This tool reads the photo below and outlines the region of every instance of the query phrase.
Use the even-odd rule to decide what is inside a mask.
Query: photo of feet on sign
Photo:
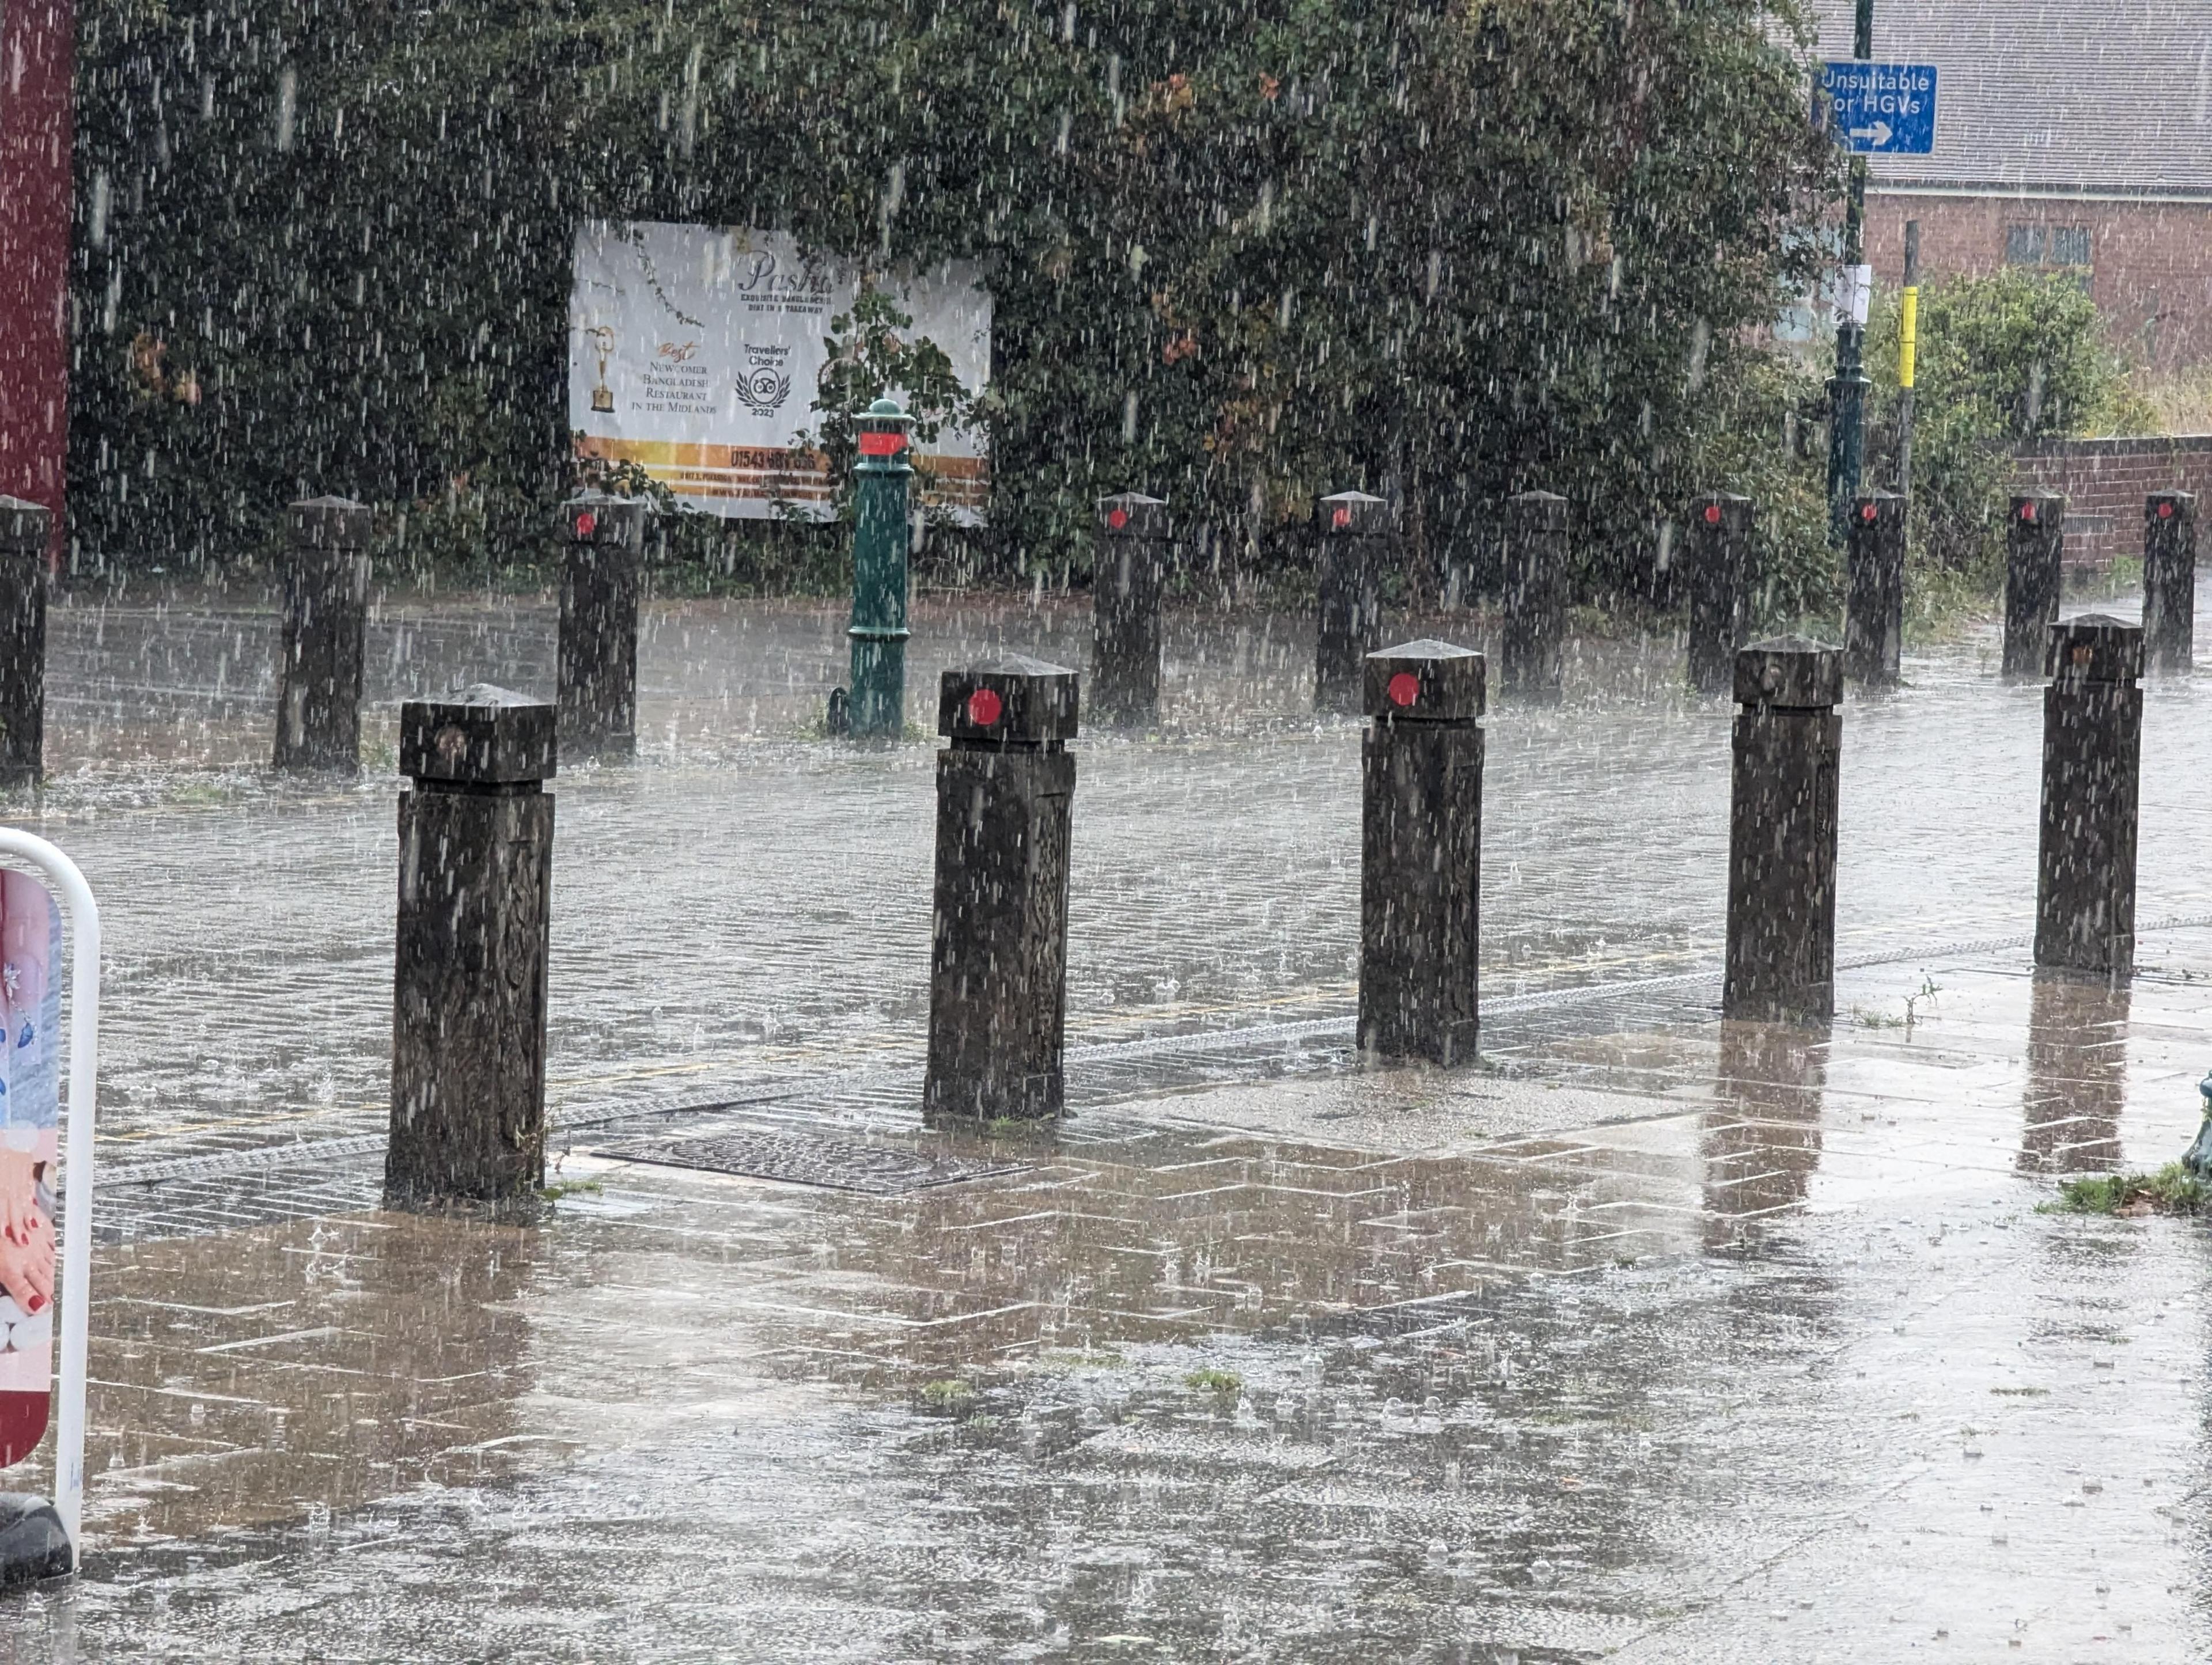
[[[55,1169],[58,1157],[59,987],[62,944],[58,910],[40,882],[19,872],[0,872],[0,1018],[6,1025],[0,1048],[0,1468],[15,1463],[37,1446],[47,1423],[52,1371],[52,1339],[56,1285]]]

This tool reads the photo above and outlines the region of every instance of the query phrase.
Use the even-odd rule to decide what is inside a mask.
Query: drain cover
[[[739,1132],[687,1139],[641,1140],[593,1147],[603,1157],[885,1195],[1019,1171],[1025,1164],[990,1163],[922,1156],[907,1150],[830,1139]]]

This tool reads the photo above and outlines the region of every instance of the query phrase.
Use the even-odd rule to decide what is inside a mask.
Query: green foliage
[[[931,338],[908,335],[915,320],[872,281],[863,281],[851,312],[831,318],[832,335],[823,343],[830,355],[810,408],[817,416],[812,441],[830,460],[832,478],[839,483],[836,499],[841,520],[849,517],[854,464],[857,456],[856,416],[875,401],[896,392],[911,422],[910,435],[916,451],[929,449],[948,426],[964,429],[977,421],[982,402],[961,384],[946,353]],[[919,459],[913,459],[917,495],[930,484],[930,471]],[[802,433],[793,443],[807,444],[809,436]]]
[[[1992,275],[1951,279],[1921,291],[1917,331],[1911,545],[1926,562],[1991,589],[2001,574],[2003,523],[2017,447],[2040,440],[2105,431],[2134,414],[2122,362],[2107,344],[2100,317],[2084,288],[2066,276],[2008,268]],[[1867,357],[1875,379],[1870,478],[1893,478],[1897,437],[1899,301],[1893,295],[1870,319]]]
[[[952,1417],[965,1416],[976,1403],[976,1396],[970,1384],[960,1378],[931,1380],[918,1389],[914,1399],[915,1408],[923,1414]]]
[[[1240,1392],[1243,1385],[1241,1376],[1233,1372],[1213,1368],[1203,1368],[1188,1373],[1185,1378],[1186,1385],[1194,1391],[1206,1393],[1223,1398],[1232,1398]]]
[[[1006,429],[997,489],[1036,544],[1082,563],[1091,497],[1136,486],[1168,497],[1209,565],[1267,568],[1294,558],[1315,496],[1355,485],[1403,501],[1410,581],[1424,589],[1492,558],[1481,541],[1509,494],[1542,485],[1576,502],[1585,593],[1642,583],[1664,522],[1701,481],[1688,465],[1699,407],[1692,361],[1771,318],[1790,262],[1783,230],[1811,212],[1833,161],[1803,123],[1802,67],[1746,6],[1620,9],[1578,0],[1525,0],[1469,7],[1266,6],[1215,33],[1190,7],[1126,13],[1110,126],[1071,155],[1073,191],[1100,208],[1040,249],[1054,312],[1004,307]],[[1066,313],[1088,321],[1089,337],[1068,340]]]
[[[2154,1174],[2094,1176],[2063,1182],[2057,1203],[2044,1206],[2050,1212],[2097,1214],[2196,1213],[2212,1202],[2212,1189],[2178,1162],[2167,1164]]]
[[[1818,441],[1825,386],[1823,376],[1796,356],[1737,349],[1718,349],[1688,437],[1688,477],[1754,498],[1757,507],[1752,550],[1753,629],[1758,633],[1831,625],[1841,612],[1841,562],[1827,538],[1825,450]]]
[[[541,1187],[539,1195],[547,1203],[556,1203],[569,1196],[601,1194],[605,1189],[602,1182],[592,1180],[556,1181]]]
[[[565,411],[569,258],[578,220],[651,218],[775,228],[880,272],[954,257],[981,262],[994,301],[994,548],[1000,568],[1085,567],[1095,497],[1138,487],[1170,498],[1207,573],[1294,564],[1316,495],[1363,485],[1402,502],[1413,587],[1482,568],[1502,498],[1540,484],[1575,501],[1585,596],[1643,586],[1666,524],[1699,489],[1773,489],[1773,607],[1814,608],[1833,580],[1803,528],[1801,462],[1774,416],[1798,397],[1747,343],[1808,275],[1837,159],[1805,120],[1807,39],[1795,15],[1753,0],[1625,7],[1612,0],[1146,0],[1091,18],[1032,0],[950,0],[929,8],[603,0],[354,9],[247,0],[182,13],[158,0],[91,0],[82,26],[73,531],[88,559],[231,556],[266,544],[283,501],[306,490],[347,491],[404,518],[412,550],[495,573],[544,558],[556,500],[573,487]],[[834,408],[894,376],[919,393],[938,368],[867,296],[817,403]],[[681,526],[670,542],[704,568],[740,550],[788,550]]]

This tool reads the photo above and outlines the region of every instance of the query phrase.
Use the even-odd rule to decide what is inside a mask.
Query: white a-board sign
[[[813,410],[836,318],[850,313],[862,274],[855,264],[805,256],[790,236],[737,228],[605,221],[585,222],[576,238],[569,336],[569,424],[578,459],[635,463],[690,508],[729,518],[821,518],[828,515],[832,483],[809,441],[820,417]],[[913,321],[910,334],[941,347],[966,392],[979,392],[989,374],[991,302],[973,265],[951,262],[926,271],[874,276]],[[931,498],[963,525],[981,520],[988,501],[988,465],[981,435],[947,427],[914,459],[934,480]]]
[[[51,1382],[59,1380],[52,1517],[67,1540],[66,1569],[75,1567],[81,1547],[100,941],[99,911],[86,880],[70,858],[47,841],[12,828],[0,828],[0,1018],[7,1052],[0,1067],[0,1317],[8,1333],[0,1346],[0,1464],[13,1463],[35,1446],[46,1430]],[[67,1116],[59,1118],[58,1030],[65,964],[70,995]],[[2,1535],[22,1550],[34,1575],[60,1570],[45,1560],[35,1534],[10,1531]],[[12,1498],[22,1517],[5,1524],[33,1526],[45,1507],[35,1499]],[[59,1310],[59,1370],[53,1371],[54,1320]],[[62,1218],[62,1242],[54,1243],[56,1212]],[[10,1580],[27,1569],[0,1568]]]

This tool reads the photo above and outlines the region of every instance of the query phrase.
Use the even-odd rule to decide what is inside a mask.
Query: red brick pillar
[[[67,272],[72,200],[71,161],[74,21],[72,0],[15,0],[0,8],[0,492],[36,502],[52,511],[48,562],[58,560],[64,536],[64,492],[67,412]]]

